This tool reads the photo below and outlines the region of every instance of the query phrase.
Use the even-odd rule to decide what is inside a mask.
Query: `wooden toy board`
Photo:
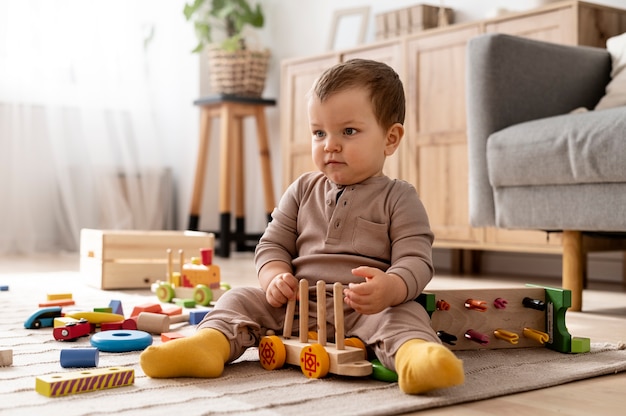
[[[452,350],[515,348],[552,346],[556,337],[559,345],[552,349],[569,349],[569,335],[564,327],[564,314],[567,307],[567,301],[555,301],[549,297],[548,289],[541,287],[523,287],[525,288],[499,289],[441,290],[428,292],[430,306],[425,306],[431,315],[431,325],[435,331],[444,331],[457,337],[456,345],[444,344]],[[533,339],[523,336],[524,327],[549,334],[549,340],[545,345]],[[495,329],[503,329],[519,336],[516,344],[494,337]],[[488,337],[488,344],[482,344],[466,338],[465,333],[470,329]],[[524,298],[529,298],[543,302],[546,306],[544,311],[533,309],[523,305]],[[468,309],[465,305],[469,299],[484,301],[485,311]],[[449,306],[449,310],[438,310],[435,305],[439,301],[445,301]],[[500,309],[493,305],[496,299],[505,300],[506,306]],[[553,289],[557,292],[557,298],[562,295],[562,290]]]
[[[199,248],[214,248],[214,234],[194,231],[142,231],[81,229],[80,270],[89,285],[102,289],[137,289],[148,288],[157,280],[166,278],[167,272],[167,264],[166,250],[170,248],[176,250],[181,249],[190,255],[196,256]]]

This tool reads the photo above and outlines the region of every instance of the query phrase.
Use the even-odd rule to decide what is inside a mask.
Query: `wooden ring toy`
[[[132,330],[113,330],[96,333],[92,336],[90,340],[91,345],[104,352],[125,352],[143,350],[152,344],[153,340],[152,335],[144,331]]]

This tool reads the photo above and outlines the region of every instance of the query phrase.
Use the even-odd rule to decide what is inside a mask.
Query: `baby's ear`
[[[388,130],[386,136],[385,155],[390,156],[394,154],[398,147],[404,134],[404,126],[400,123],[394,123]]]

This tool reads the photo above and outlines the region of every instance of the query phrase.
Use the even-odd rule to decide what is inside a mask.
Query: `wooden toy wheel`
[[[166,303],[171,301],[175,296],[175,292],[173,288],[170,284],[165,283],[159,285],[156,290],[156,295],[159,300]]]
[[[208,286],[204,285],[197,285],[194,290],[194,301],[198,304],[204,306],[208,306],[213,299],[212,290]]]
[[[302,349],[300,355],[300,366],[304,375],[310,378],[322,378],[328,373],[330,365],[330,359],[323,345],[315,343],[307,346]]]
[[[284,365],[286,358],[286,349],[281,339],[277,336],[266,336],[261,339],[258,349],[260,362],[263,368],[267,370],[272,370],[280,368]]]
[[[231,289],[231,285],[228,283],[223,282],[221,283],[220,284],[220,289],[227,291]]]

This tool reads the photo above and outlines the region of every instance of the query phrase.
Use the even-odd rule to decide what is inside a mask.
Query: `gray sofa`
[[[573,111],[580,108],[593,109],[605,92],[611,73],[611,58],[606,49],[560,45],[502,34],[487,34],[471,39],[468,46],[467,101],[469,164],[470,223],[474,226],[553,231],[563,232],[563,287],[572,290],[572,310],[582,310],[582,290],[586,283],[586,253],[595,249],[623,249],[626,236],[626,106],[596,111]]]

